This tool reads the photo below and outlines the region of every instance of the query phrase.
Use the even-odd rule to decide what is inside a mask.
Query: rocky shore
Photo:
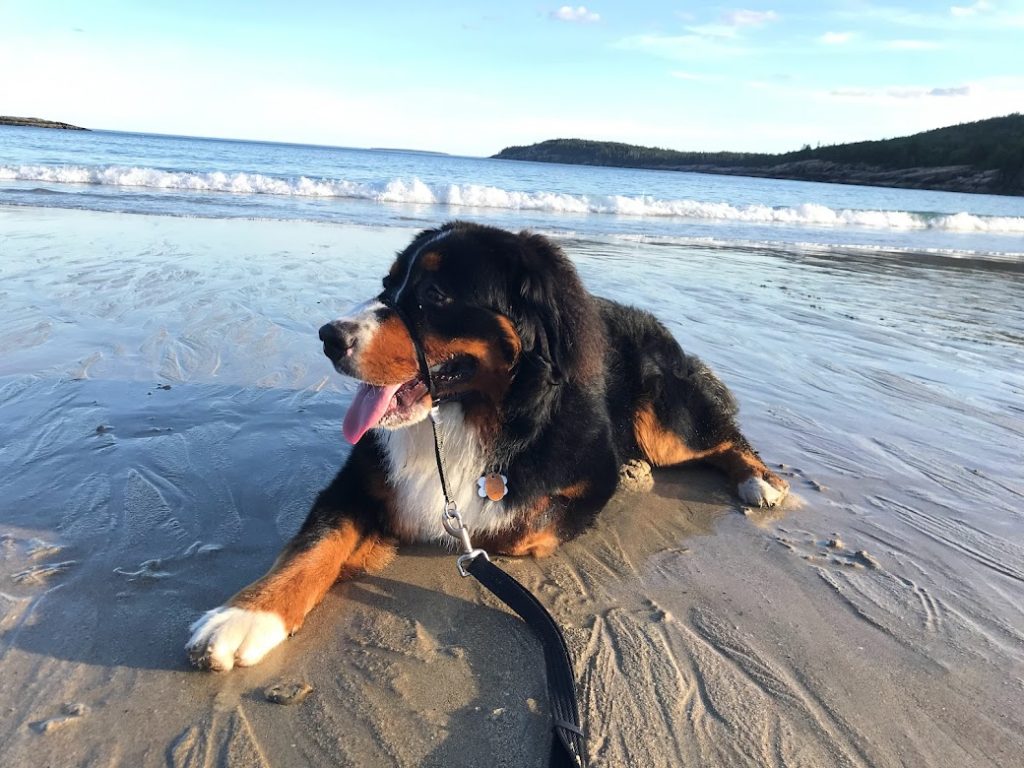
[[[89,129],[57,121],[52,121],[29,117],[0,116],[0,125],[27,127],[52,128],[70,130],[89,130]]]
[[[808,143],[799,150],[781,153],[685,151],[587,139],[552,139],[525,146],[505,147],[494,158],[543,162],[682,171],[871,186],[907,188],[1019,196],[1024,195],[1024,114],[1013,114],[950,126],[895,138],[811,147]]]
[[[1000,186],[999,172],[995,170],[980,170],[963,164],[941,167],[886,169],[863,164],[847,164],[818,160],[805,160],[764,167],[730,167],[707,165],[681,165],[662,169],[706,173],[872,186],[938,190],[958,192],[992,194],[1007,194]]]

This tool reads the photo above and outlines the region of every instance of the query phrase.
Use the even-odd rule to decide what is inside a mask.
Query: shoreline
[[[765,168],[749,167],[732,167],[684,164],[678,165],[614,165],[590,162],[522,157],[505,157],[495,156],[490,159],[523,162],[534,162],[559,165],[600,167],[731,176],[750,178],[811,182],[870,187],[921,190],[1018,198],[1024,196],[1024,191],[1001,191],[996,185],[997,171],[979,171],[966,166],[953,166],[934,168],[912,168],[892,170],[812,160],[793,162]]]

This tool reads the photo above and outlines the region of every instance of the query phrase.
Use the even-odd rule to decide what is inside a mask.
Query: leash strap
[[[554,733],[549,761],[550,768],[586,768],[585,738],[580,722],[572,660],[560,628],[543,605],[525,586],[491,562],[485,550],[472,548],[468,532],[449,492],[444,469],[443,434],[438,428],[436,392],[417,324],[389,297],[382,297],[382,301],[393,310],[406,326],[413,344],[419,369],[431,398],[433,409],[430,420],[433,432],[436,464],[445,500],[442,521],[447,532],[462,542],[464,553],[458,559],[458,567],[462,576],[471,575],[483,586],[523,619],[540,641],[544,652],[548,693],[551,707]]]
[[[475,557],[467,567],[468,572],[493,594],[522,618],[541,642],[545,659],[548,691],[553,721],[554,735],[549,765],[555,768],[585,768],[586,764],[583,733],[580,723],[572,661],[561,631],[547,610],[528,589],[515,579],[484,557]]]

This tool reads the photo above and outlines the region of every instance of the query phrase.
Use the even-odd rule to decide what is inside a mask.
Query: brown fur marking
[[[390,316],[383,321],[366,346],[359,354],[359,368],[360,378],[369,383],[377,385],[395,384],[407,381],[416,376],[418,368],[411,338],[403,322],[396,316]]]
[[[513,366],[521,354],[522,348],[522,341],[511,320],[504,315],[498,314],[496,319],[506,339],[513,350],[513,358],[510,362]]]
[[[509,547],[501,550],[502,554],[519,557],[530,555],[536,558],[541,558],[551,555],[557,548],[560,541],[554,530],[554,526],[550,525],[540,530],[529,532]]]
[[[394,558],[397,552],[394,541],[375,536],[369,536],[364,539],[343,567],[342,576],[354,575],[360,573],[373,573],[384,569]]]
[[[757,454],[750,450],[730,446],[728,449],[707,457],[708,462],[725,472],[736,485],[754,476],[761,478],[778,490],[784,490],[788,488],[788,484],[774,473],[770,471]]]
[[[495,405],[503,399],[511,382],[509,373],[514,361],[507,359],[507,351],[499,343],[473,338],[444,339],[428,335],[424,342],[426,346],[429,360],[444,360],[463,355],[473,357],[478,362],[478,368],[472,379],[454,386],[452,391],[461,392],[471,390],[481,393],[485,398]]]
[[[359,354],[359,377],[369,383],[378,385],[393,384],[408,381],[419,372],[411,337],[402,320],[396,316],[390,316],[383,321],[366,346]],[[428,359],[432,363],[449,359],[462,355],[471,356],[479,362],[480,370],[478,376],[500,372],[507,385],[507,374],[514,362],[508,359],[506,352],[500,345],[476,338],[464,338],[446,339],[428,334],[423,340]]]
[[[437,272],[441,266],[442,257],[441,254],[435,251],[429,251],[419,258],[419,263],[425,271]]]
[[[424,339],[428,360],[437,361],[449,359],[462,355],[470,356],[478,360],[482,367],[493,369],[503,367],[507,369],[508,364],[500,350],[482,339],[472,338],[458,338],[446,339],[428,334]]]
[[[650,463],[656,466],[667,466],[693,460],[705,459],[728,450],[732,447],[731,443],[726,442],[705,450],[692,450],[680,436],[664,427],[658,419],[651,404],[644,404],[637,411],[634,417],[634,427],[636,439],[641,449]]]
[[[590,484],[586,481],[581,481],[559,490],[555,495],[568,499],[577,499],[583,497],[590,488]]]
[[[770,471],[759,457],[748,446],[740,445],[727,441],[706,450],[693,450],[676,434],[664,428],[658,420],[652,405],[646,404],[638,409],[634,422],[636,440],[650,463],[656,466],[666,466],[694,460],[704,460],[724,471],[734,483],[738,484],[755,475],[780,490],[788,488],[786,482]]]
[[[235,607],[276,613],[282,618],[289,633],[294,633],[302,624],[307,613],[318,604],[343,571],[347,573],[384,567],[395,552],[391,543],[378,537],[361,537],[353,523],[349,521],[326,534],[311,546],[297,551],[287,547],[267,574],[235,595],[228,604]]]

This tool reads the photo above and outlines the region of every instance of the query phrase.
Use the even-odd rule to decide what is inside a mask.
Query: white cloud
[[[869,98],[872,96],[872,92],[866,89],[854,88],[839,88],[829,91],[829,96],[844,99],[852,99]]]
[[[829,96],[845,100],[852,99],[866,99],[876,101],[883,101],[893,99],[904,100],[911,99],[965,97],[972,95],[971,85],[962,86],[940,87],[931,88],[894,86],[880,89],[846,88],[835,89],[829,92]]]
[[[594,23],[600,21],[600,15],[590,10],[585,6],[581,5],[576,7],[565,5],[556,10],[549,13],[550,18],[561,21],[573,23]]]
[[[727,12],[723,15],[723,22],[728,25],[734,27],[759,26],[778,19],[778,14],[774,11],[770,10],[766,11],[758,11],[742,9],[739,9]]]
[[[753,49],[744,47],[734,40],[720,36],[698,33],[672,36],[653,34],[629,36],[616,42],[613,47],[624,50],[636,50],[671,60],[702,60],[712,58],[729,58],[751,54]]]
[[[930,96],[944,97],[955,96],[969,96],[971,91],[970,86],[966,85],[965,86],[949,87],[933,88],[925,95]]]
[[[724,40],[729,39],[735,39],[739,36],[737,27],[725,24],[704,24],[700,25],[687,26],[687,31],[695,35],[707,38]]]
[[[847,43],[854,37],[854,33],[850,32],[827,32],[818,38],[819,42],[828,45],[841,45]]]
[[[849,87],[826,91],[806,91],[799,98],[802,103],[813,102],[820,108],[801,112],[813,116],[799,132],[794,132],[793,136],[809,136],[824,143],[837,143],[906,136],[922,131],[1024,111],[1024,76],[981,79],[948,87],[895,86],[875,88]]]
[[[986,0],[978,0],[973,5],[967,6],[950,6],[950,13],[956,17],[962,17],[973,16],[977,14],[992,10],[992,4]]]
[[[707,74],[690,72],[674,70],[670,72],[671,76],[677,79],[688,81],[703,82],[722,79],[720,76]]]
[[[934,41],[911,39],[897,39],[884,42],[884,47],[890,50],[913,51],[937,50],[943,46]]]
[[[773,11],[734,10],[723,14],[720,22],[686,26],[684,35],[668,35],[657,33],[630,35],[616,42],[613,47],[628,50],[639,50],[668,59],[681,60],[708,57],[723,57],[744,56],[755,52],[754,48],[744,45],[742,28],[758,26],[777,19],[778,15]]]
[[[891,88],[886,91],[886,95],[898,99],[912,99],[936,97],[968,96],[970,92],[970,86],[960,86],[958,87],[938,87],[929,89],[913,88]]]
[[[869,0],[835,12],[836,17],[861,23],[868,21],[894,26],[913,28],[917,30],[938,30],[955,33],[962,33],[967,23],[971,29],[1001,31],[1011,28],[1024,27],[1024,14],[1017,9],[1001,10],[986,0],[981,0],[970,5],[950,6],[948,11],[919,12],[886,5],[873,5]]]

